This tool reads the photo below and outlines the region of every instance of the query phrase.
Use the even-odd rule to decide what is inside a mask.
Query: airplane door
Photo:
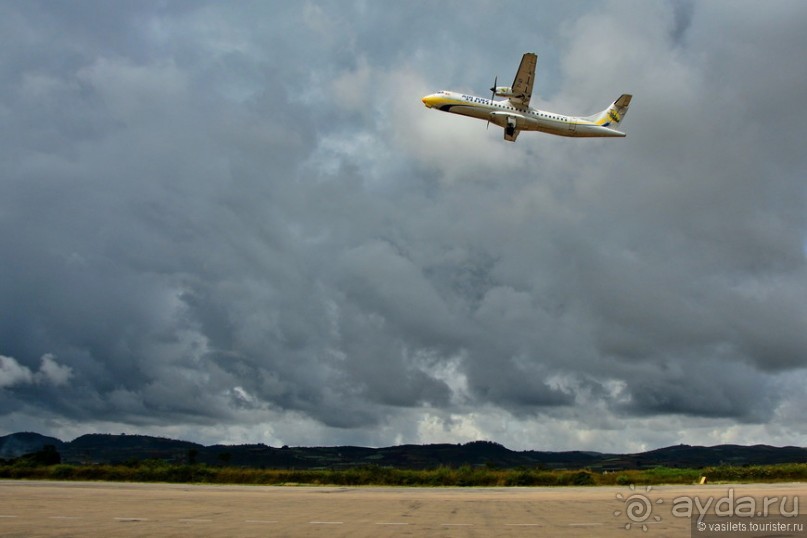
[[[569,124],[569,128],[570,134],[575,134],[577,125],[575,122],[571,122],[570,120]]]

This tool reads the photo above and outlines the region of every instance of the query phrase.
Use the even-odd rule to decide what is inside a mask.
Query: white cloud
[[[0,355],[0,388],[5,388],[20,384],[29,384],[33,382],[34,376],[30,369],[21,365],[13,358]]]
[[[57,363],[54,356],[50,354],[47,354],[42,357],[42,360],[38,374],[38,379],[42,382],[57,386],[66,385],[72,376],[72,368],[65,365],[61,365]]]
[[[0,355],[0,388],[9,388],[15,386],[37,384],[43,385],[58,386],[66,385],[72,376],[72,369],[68,366],[59,364],[51,354],[46,354],[41,359],[41,363],[38,371],[33,371],[29,368],[21,364],[14,358]]]

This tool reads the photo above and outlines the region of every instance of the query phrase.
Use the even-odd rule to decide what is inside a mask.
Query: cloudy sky
[[[0,5],[0,434],[31,430],[68,440],[89,432],[153,434],[203,442],[372,446],[491,439],[514,449],[635,451],[676,444],[757,443],[807,445],[807,191],[805,177],[807,2],[753,1],[402,2],[2,1]],[[482,122],[423,108],[421,96],[444,88],[486,96],[495,75],[508,84],[525,50],[539,54],[533,106],[564,113],[592,114],[626,92],[634,95],[623,139],[571,139],[524,132],[514,145]]]

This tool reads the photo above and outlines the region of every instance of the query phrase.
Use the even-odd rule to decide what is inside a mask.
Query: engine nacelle
[[[517,96],[513,92],[512,87],[500,86],[495,87],[495,95],[501,97],[507,98]]]

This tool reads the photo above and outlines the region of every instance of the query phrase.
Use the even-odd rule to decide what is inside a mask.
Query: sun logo
[[[653,504],[663,504],[663,499],[651,500],[648,494],[652,491],[652,486],[647,486],[644,493],[633,493],[626,498],[622,493],[617,493],[615,497],[625,505],[624,510],[617,510],[613,512],[614,517],[619,517],[624,513],[629,521],[625,525],[625,529],[630,530],[635,525],[641,524],[642,531],[647,532],[648,527],[646,522],[652,518],[653,521],[658,522],[662,520],[661,516],[653,514]],[[635,485],[631,484],[630,487],[631,491],[636,491]]]

